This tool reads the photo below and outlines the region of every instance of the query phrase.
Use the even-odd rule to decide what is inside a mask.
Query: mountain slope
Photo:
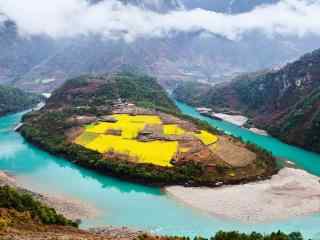
[[[241,13],[250,11],[256,7],[259,6],[267,4],[273,4],[279,2],[279,0],[254,0],[256,1],[248,0],[223,0],[225,1],[217,0],[181,0],[181,1],[185,8],[189,9],[200,8],[218,12],[233,14]]]
[[[249,34],[239,41],[231,41],[222,37],[202,32],[193,33],[178,33],[171,36],[160,38],[140,38],[130,43],[120,40],[109,40],[96,36],[91,36],[73,39],[60,44],[55,53],[32,67],[27,73],[21,74],[15,83],[16,86],[36,91],[51,91],[59,86],[67,79],[84,74],[99,74],[122,70],[128,67],[141,70],[157,78],[163,86],[171,87],[181,80],[198,80],[206,82],[217,82],[231,77],[236,73],[247,71],[253,71],[284,62],[297,56],[317,45],[314,41],[307,45],[302,44],[306,39],[295,42],[294,46],[288,45],[286,40],[282,41],[267,39],[261,34]],[[274,51],[269,51],[270,46]]]
[[[11,87],[5,86],[0,86],[0,116],[9,113],[11,113],[20,111],[25,110],[32,107],[41,101],[41,96],[37,95],[30,93],[23,92],[22,90]]]
[[[193,84],[179,87],[176,91],[176,96],[180,99],[196,105],[205,105],[213,107],[217,110],[226,109],[236,110],[252,117],[254,123],[258,126],[266,129],[272,134],[287,142],[301,146],[314,151],[320,151],[319,127],[320,115],[320,49],[302,57],[298,60],[287,65],[279,70],[263,72],[241,76],[235,79],[231,83],[213,88],[198,87],[194,89]],[[188,100],[188,94],[193,93],[193,99]]]
[[[124,99],[128,101],[134,102],[139,105],[166,109],[169,111],[178,111],[175,105],[155,79],[149,76],[126,72],[122,73],[108,74],[100,75],[84,76],[72,79],[67,82],[53,93],[52,97],[47,102],[48,107],[54,106],[56,107],[72,105],[73,106],[81,106],[83,105],[96,106],[120,99]]]
[[[295,58],[302,54],[315,48],[319,47],[319,39],[314,36],[306,36],[302,38],[274,36],[270,39],[260,32],[246,33],[241,40],[233,41],[221,36],[199,31],[184,33],[173,33],[158,38],[147,36],[139,38],[132,42],[127,42],[123,40],[112,40],[96,35],[89,35],[67,39],[52,40],[42,36],[34,36],[27,38],[19,35],[13,22],[3,28],[0,32],[0,50],[3,54],[0,58],[0,83],[14,84],[20,88],[40,92],[50,92],[63,84],[65,80],[85,74],[102,74],[106,72],[115,72],[128,68],[141,70],[157,78],[162,85],[168,88],[173,88],[178,81],[196,80],[202,82],[215,83],[229,79],[240,72],[254,71],[283,63]],[[205,7],[203,1],[195,1],[191,4],[186,0],[178,2],[174,0],[126,0],[125,3],[130,3],[145,9],[156,11],[163,14],[173,10],[190,9],[201,7],[228,14],[228,7],[233,6],[232,14],[250,10],[254,7],[263,4],[271,4],[275,2],[270,0],[252,1],[206,1]]]
[[[179,9],[182,7],[179,1],[180,0],[120,0],[123,2],[128,3],[141,7],[141,8],[159,12],[166,12]]]
[[[54,42],[45,37],[36,36],[32,37],[23,37],[19,36],[17,32],[17,28],[14,22],[10,21],[5,21],[4,23],[0,23],[0,53],[1,51],[0,60],[0,84],[11,84],[15,81],[23,76],[29,71],[37,64],[45,59],[54,52]]]
[[[129,4],[140,7],[140,8],[144,9],[158,12],[162,13],[169,12],[169,11],[181,9],[183,6],[179,0],[118,0],[121,2],[125,4]],[[91,3],[94,4],[105,1],[106,0],[87,0]]]

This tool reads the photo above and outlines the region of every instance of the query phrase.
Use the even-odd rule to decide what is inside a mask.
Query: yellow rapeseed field
[[[185,133],[186,132],[175,124],[168,124],[163,126],[163,130],[165,135],[181,135]]]
[[[183,147],[179,147],[179,150],[181,153],[185,153],[189,151],[190,149],[191,148]]]
[[[148,115],[143,115],[131,116],[127,114],[116,114],[112,116],[119,121],[115,123],[102,122],[95,125],[91,125],[87,126],[86,131],[91,132],[103,134],[106,133],[107,130],[112,129],[117,129],[122,130],[122,137],[126,139],[132,139],[136,138],[139,132],[144,129],[145,125],[148,124],[161,124],[161,120],[158,116]]]
[[[187,152],[190,148],[179,148],[177,141],[158,141],[143,142],[136,140],[138,133],[148,124],[162,124],[161,119],[155,115],[141,115],[133,116],[126,114],[116,114],[112,116],[118,121],[114,123],[102,122],[86,126],[84,133],[75,140],[76,143],[90,149],[97,151],[101,153],[105,153],[109,151],[113,151],[131,156],[136,158],[139,163],[150,163],[161,166],[168,167],[172,167],[171,160],[179,149],[180,152]],[[180,135],[188,133],[175,124],[168,124],[163,126],[164,135]],[[206,131],[201,131],[200,134],[191,133],[197,137],[205,144],[207,145],[215,143],[218,139],[216,136]],[[108,130],[121,130],[121,136],[106,134]]]
[[[141,163],[150,163],[161,166],[172,166],[170,162],[173,156],[177,152],[178,143],[175,141],[160,141],[142,142],[135,140],[128,139],[124,139],[120,136],[106,135],[101,135],[84,147],[103,153],[110,151],[114,151],[119,153],[126,154],[133,157],[137,157]],[[155,151],[156,148],[159,151]]]
[[[206,131],[201,131],[201,133],[199,134],[193,134],[197,137],[204,143],[202,144],[209,145],[215,143],[218,141],[218,137],[217,136]]]

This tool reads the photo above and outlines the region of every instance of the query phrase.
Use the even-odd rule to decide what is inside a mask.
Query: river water
[[[267,136],[258,135],[252,132],[247,129],[239,127],[230,123],[223,121],[216,120],[202,115],[197,112],[194,108],[187,105],[183,103],[176,101],[176,104],[182,112],[193,117],[200,119],[207,122],[211,125],[217,128],[222,130],[227,133],[237,137],[241,137],[243,140],[254,143],[259,146],[267,150],[272,152],[275,156],[289,160],[295,163],[299,167],[315,175],[320,176],[320,155],[308,151],[304,151],[303,149],[286,144],[274,138]]]
[[[157,188],[152,188],[126,182],[102,175],[75,165],[65,160],[51,155],[29,144],[17,133],[12,130],[15,125],[19,123],[23,113],[19,113],[0,118],[0,169],[7,171],[15,175],[18,182],[22,183],[24,187],[40,192],[48,193],[54,195],[79,199],[97,208],[100,214],[94,219],[83,221],[81,227],[85,228],[108,225],[121,226],[127,226],[138,229],[147,230],[160,234],[181,235],[193,236],[197,235],[208,236],[219,230],[237,230],[245,232],[257,231],[264,233],[280,230],[287,232],[300,231],[308,238],[319,236],[320,214],[264,224],[244,224],[211,216],[188,207],[174,200]],[[233,134],[240,136],[264,146],[268,149],[272,149],[275,154],[285,157],[295,162],[301,167],[315,174],[320,175],[320,156],[295,148],[286,145],[269,137],[261,137],[247,131],[226,123],[204,118],[196,113],[193,109],[181,103],[177,103],[183,112],[207,120],[212,124]]]

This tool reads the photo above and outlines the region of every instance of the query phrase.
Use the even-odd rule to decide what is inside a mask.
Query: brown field
[[[224,136],[220,136],[218,141],[212,149],[217,156],[225,162],[232,166],[233,167],[243,167],[247,166],[253,162],[256,158],[256,154],[247,149],[240,144],[235,143],[231,141],[229,137]]]

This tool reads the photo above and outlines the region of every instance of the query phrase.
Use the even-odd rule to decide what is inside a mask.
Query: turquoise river
[[[174,200],[157,188],[152,188],[126,182],[92,172],[70,163],[63,159],[51,155],[29,144],[17,133],[12,130],[19,122],[24,113],[19,113],[0,118],[0,169],[12,173],[23,186],[35,191],[81,200],[99,209],[99,214],[96,218],[83,221],[81,227],[85,228],[108,225],[119,226],[127,226],[137,229],[148,230],[159,234],[182,235],[193,236],[197,235],[208,236],[219,230],[238,230],[244,232],[256,231],[265,233],[280,230],[287,232],[301,231],[306,238],[320,239],[319,225],[320,221],[320,214],[306,217],[300,217],[287,220],[261,224],[246,224],[214,217],[190,208]],[[270,150],[276,155],[294,162],[300,167],[320,177],[320,156],[282,143],[270,137],[259,136],[249,131],[224,122],[217,121],[201,116],[192,108],[184,104],[176,102],[180,109],[185,113],[209,122],[214,126],[236,136],[240,136],[244,139]]]

